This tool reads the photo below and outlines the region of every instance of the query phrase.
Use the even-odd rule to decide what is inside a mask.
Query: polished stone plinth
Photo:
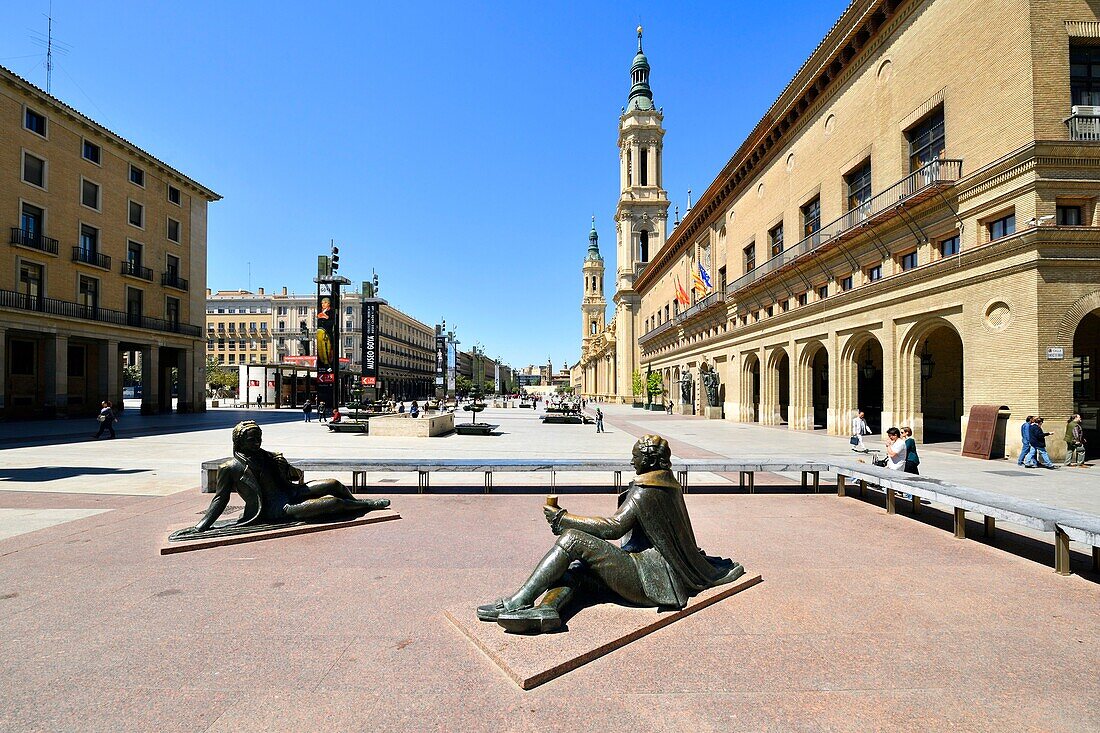
[[[247,533],[177,541],[165,541],[159,551],[159,555],[168,555],[220,547],[336,530],[401,519],[400,513],[392,509],[382,509],[354,519],[313,523],[295,522],[279,525],[267,525],[262,529]],[[194,525],[188,524],[170,528],[166,534]]]
[[[478,620],[474,610],[477,604],[450,608],[444,612],[445,617],[485,655],[522,689],[528,690],[546,683],[706,608],[735,595],[761,582],[761,575],[744,576],[733,583],[706,590],[693,598],[684,609],[660,612],[656,609],[627,607],[611,603],[601,603],[580,609],[568,620],[566,629],[557,633],[529,636],[506,633],[498,624]],[[729,613],[752,613],[751,603]]]

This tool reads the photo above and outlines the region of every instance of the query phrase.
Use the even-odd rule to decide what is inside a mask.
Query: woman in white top
[[[907,452],[907,447],[899,429],[895,427],[891,427],[887,432],[887,438],[885,442],[887,454],[887,462],[886,467],[892,470],[904,471],[905,463]]]
[[[852,419],[851,428],[851,439],[850,441],[853,451],[866,453],[868,450],[863,442],[863,436],[872,433],[865,419],[865,415],[863,411],[859,410],[856,417]]]

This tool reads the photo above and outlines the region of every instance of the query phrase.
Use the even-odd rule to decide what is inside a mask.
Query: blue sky
[[[221,290],[247,287],[250,261],[252,288],[311,290],[317,259],[333,238],[341,248],[341,272],[357,283],[378,270],[384,298],[429,325],[446,316],[465,346],[480,342],[488,353],[515,364],[575,361],[579,353],[581,275],[591,217],[594,213],[608,270],[607,293],[613,289],[614,229],[611,219],[617,199],[617,119],[629,89],[629,66],[636,48],[635,26],[642,21],[655,101],[665,112],[665,186],[682,212],[688,187],[700,194],[845,8],[841,0],[697,3],[603,2],[548,3],[412,2],[397,3],[105,2],[53,1],[54,36],[71,49],[56,59],[52,93],[226,197],[210,207],[208,287]],[[45,87],[44,51],[33,39],[45,33],[47,0],[7,6],[0,34],[0,63]]]

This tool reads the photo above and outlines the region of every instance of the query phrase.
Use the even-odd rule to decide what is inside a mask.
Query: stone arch
[[[761,423],[775,425],[787,424],[790,416],[791,378],[791,360],[786,348],[781,345],[770,350],[767,356],[767,368],[763,370],[760,418]]]
[[[815,339],[801,346],[798,351],[797,366],[791,374],[791,406],[789,422],[797,429],[827,428],[829,421],[830,351],[822,341]]]
[[[864,410],[868,425],[875,434],[883,431],[882,417],[885,406],[885,353],[878,335],[868,329],[851,334],[841,347],[835,376],[837,401],[835,415],[838,433],[847,433],[850,428],[850,423],[860,409]]]
[[[1057,343],[1062,344],[1072,344],[1077,327],[1088,314],[1100,308],[1100,289],[1080,298],[1068,307],[1060,320],[1057,331]]]
[[[960,329],[951,320],[941,317],[933,317],[913,323],[902,337],[897,350],[895,389],[895,416],[898,426],[907,425],[913,428],[914,437],[924,442],[934,442],[940,440],[961,440],[963,416],[967,413],[964,387],[965,343]],[[922,378],[921,361],[922,352],[934,337],[938,343],[929,350],[935,364],[931,378]]]
[[[753,352],[745,354],[740,371],[740,402],[738,412],[740,420],[744,422],[758,422],[760,418],[761,386],[762,372],[759,356]]]

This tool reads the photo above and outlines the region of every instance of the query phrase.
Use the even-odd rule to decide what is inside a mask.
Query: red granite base
[[[401,519],[400,514],[391,509],[377,511],[353,520],[313,524],[302,524],[245,534],[188,541],[164,542],[159,551],[159,555],[167,555],[239,544],[320,532]],[[182,525],[168,529],[169,534],[190,525]]]
[[[444,611],[445,617],[522,689],[528,690],[555,679],[671,624],[762,582],[761,575],[740,578],[737,582],[708,590],[694,597],[685,609],[667,612],[603,603],[581,610],[567,622],[569,631],[535,636],[508,634],[498,624],[479,621],[474,611],[476,603]]]

